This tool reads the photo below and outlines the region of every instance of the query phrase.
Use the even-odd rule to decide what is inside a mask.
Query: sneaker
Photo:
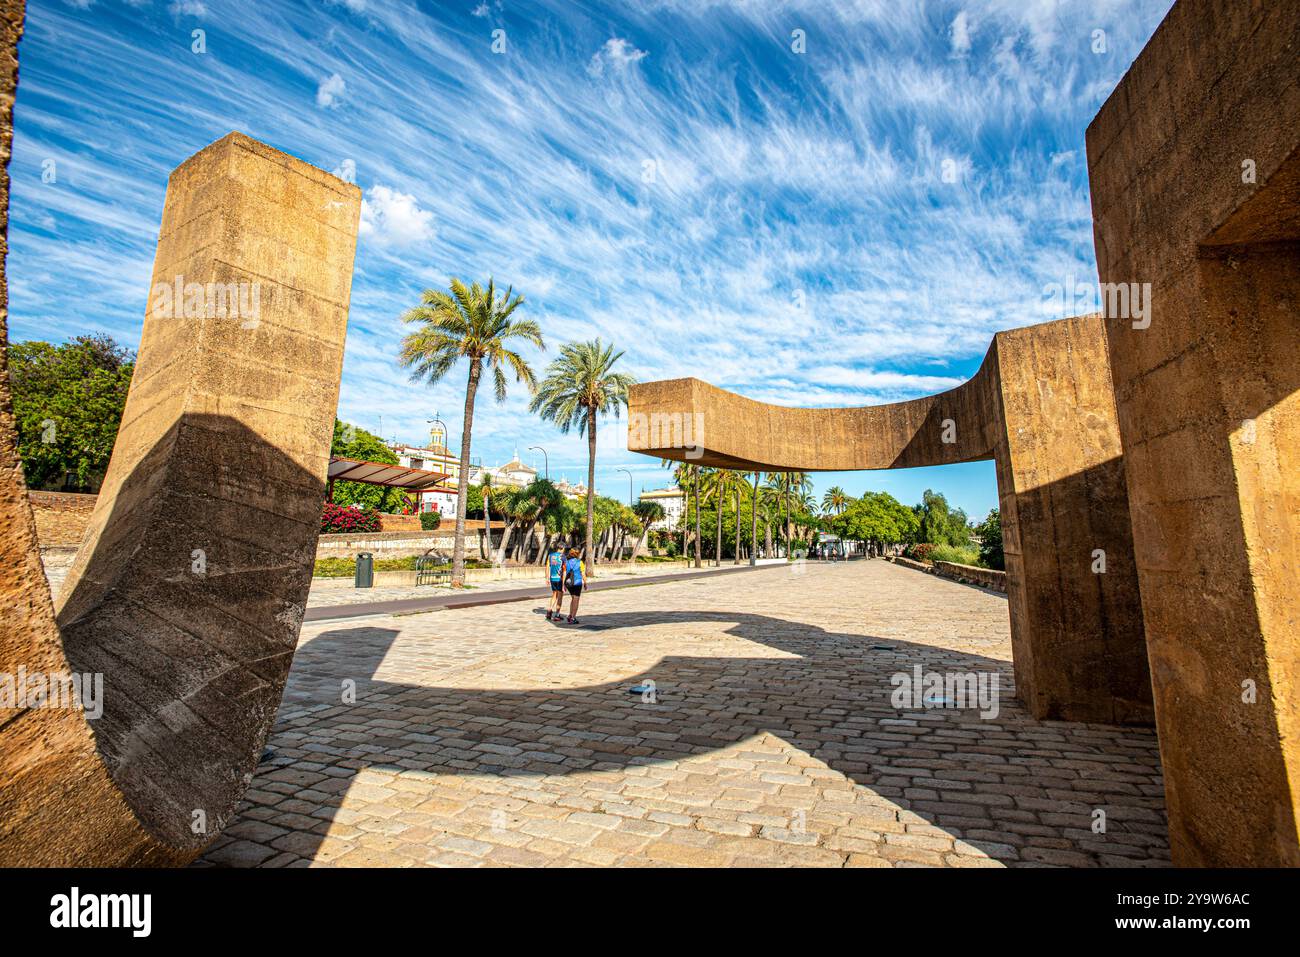
[[[551,621],[553,617],[553,613],[551,610],[547,610],[546,615],[546,620]]]
[[[580,621],[573,617],[569,617],[567,620],[569,624],[579,625]]]

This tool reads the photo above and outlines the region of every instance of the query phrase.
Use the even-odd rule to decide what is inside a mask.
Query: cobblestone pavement
[[[720,865],[916,866],[1168,866],[1162,784],[1155,735],[1149,730],[1032,720],[1014,700],[1005,598],[878,560],[658,584],[588,596],[580,627],[550,625],[532,602],[305,626],[271,742],[276,755],[261,766],[235,819],[197,865],[320,866]],[[894,708],[892,676],[921,671],[998,675],[1002,694],[998,716],[981,719],[979,707]],[[657,704],[627,690],[646,679],[656,684]],[[355,681],[355,704],[342,700]]]

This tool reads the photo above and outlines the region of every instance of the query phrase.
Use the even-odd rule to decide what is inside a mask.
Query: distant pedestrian
[[[567,622],[571,624],[580,624],[577,615],[580,598],[584,583],[584,564],[580,558],[578,549],[572,548],[569,552],[564,568],[564,584],[570,596],[570,607]]]
[[[561,617],[563,601],[564,585],[564,570],[565,560],[563,550],[558,546],[553,548],[548,557],[548,564],[549,580],[551,591],[546,614],[547,621],[557,620]]]

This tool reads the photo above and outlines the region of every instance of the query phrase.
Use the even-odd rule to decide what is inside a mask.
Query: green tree
[[[992,569],[1005,570],[1005,558],[1003,548],[1003,538],[999,509],[991,509],[985,520],[975,528],[976,534],[982,539],[979,548],[979,556],[981,564]]]
[[[61,488],[97,489],[105,474],[115,442],[134,367],[134,356],[106,335],[80,336],[58,346],[38,340],[11,344],[7,351],[15,424],[25,480],[29,488],[57,490]]]
[[[928,489],[923,494],[923,501],[915,507],[920,523],[918,538],[920,542],[964,546],[969,543],[970,531],[966,514],[960,509],[951,509],[944,495]]]
[[[499,296],[491,278],[485,290],[477,281],[468,287],[454,277],[449,281],[450,292],[430,289],[423,291],[420,304],[404,313],[401,320],[419,327],[403,338],[399,354],[400,365],[413,370],[411,379],[432,385],[442,380],[462,358],[469,364],[465,398],[453,556],[452,585],[460,588],[464,583],[464,539],[471,444],[475,399],[485,365],[492,371],[495,397],[499,403],[505,400],[507,389],[506,369],[512,371],[517,381],[532,389],[536,376],[527,361],[509,345],[518,340],[544,350],[541,328],[534,321],[511,319],[513,312],[525,302],[522,296],[514,296],[512,287]]]
[[[386,464],[397,464],[400,460],[379,437],[355,426],[335,419],[330,455]],[[400,490],[369,484],[343,480],[332,483],[329,499],[332,503],[345,506],[356,505],[364,509],[376,509],[382,512],[399,510],[405,496]]]
[[[627,402],[628,389],[635,381],[632,376],[613,370],[624,353],[598,339],[592,341],[566,344],[561,350],[559,357],[548,366],[544,380],[538,386],[530,405],[530,411],[553,423],[566,435],[574,427],[587,438],[589,455],[584,549],[589,573],[594,571],[596,560],[593,546],[595,529],[595,471],[598,416],[612,412],[616,417]]]
[[[867,492],[847,505],[844,511],[827,523],[830,530],[844,540],[867,542],[873,544],[880,550],[887,546],[912,540],[920,528],[920,519],[916,511],[903,505],[886,492]]]

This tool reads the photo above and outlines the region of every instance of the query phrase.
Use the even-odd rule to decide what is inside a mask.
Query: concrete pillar
[[[1088,316],[997,333],[993,349],[997,364],[997,399],[1002,424],[995,451],[1004,542],[1017,694],[1036,717],[1117,724],[1151,724],[1154,717],[1124,477],[1124,466],[1111,387],[1104,326],[1100,316]]]
[[[1300,623],[1295,596],[1300,556],[1300,134],[1299,9],[1295,4],[1246,4],[1228,0],[1176,4],[1087,132],[1098,265],[1103,284],[1119,424],[1127,455],[1127,476],[1175,864],[1214,866],[1299,866],[1300,741]],[[1134,294],[1149,290],[1145,311],[1132,309]]]
[[[197,854],[219,831],[247,785],[280,700],[309,590],[341,371],[360,199],[357,187],[234,132],[185,161],[169,181],[141,345],[123,421],[87,537],[61,592],[57,629],[39,614],[28,634],[7,633],[4,666],[40,661],[44,668],[103,675],[103,716],[88,725],[80,712],[29,708],[0,729],[0,862],[32,864],[178,863]],[[21,475],[6,472],[6,494],[21,490]]]

